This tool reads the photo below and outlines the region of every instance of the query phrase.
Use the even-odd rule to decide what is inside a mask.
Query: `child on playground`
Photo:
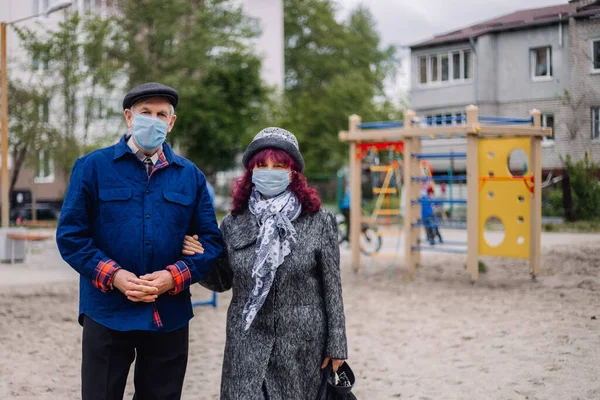
[[[427,239],[430,245],[435,245],[435,240],[436,236],[439,240],[439,243],[443,243],[443,240],[437,224],[435,220],[433,205],[431,203],[425,202],[421,204],[421,218],[424,225]],[[421,194],[421,200],[431,200],[433,197],[433,188],[429,187],[427,190],[423,190]]]

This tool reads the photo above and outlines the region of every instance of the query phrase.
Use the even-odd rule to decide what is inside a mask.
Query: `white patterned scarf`
[[[253,189],[249,201],[249,210],[258,220],[260,227],[256,250],[257,257],[252,269],[252,276],[255,280],[255,285],[244,307],[243,316],[245,323],[244,330],[248,330],[258,312],[264,303],[275,278],[276,271],[283,262],[285,257],[291,252],[293,246],[296,242],[296,231],[291,222],[298,218],[302,209],[301,205],[295,194],[288,190],[273,198],[264,199],[257,190]]]

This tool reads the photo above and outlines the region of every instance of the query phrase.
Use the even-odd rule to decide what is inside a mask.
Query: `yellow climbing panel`
[[[531,142],[529,138],[490,138],[479,140],[478,150],[479,180],[479,254],[492,256],[522,258],[529,258],[530,248],[530,212],[533,182],[532,176],[527,170],[524,176],[513,176],[509,169],[509,157],[512,151],[522,149],[527,156],[527,164],[529,164]],[[486,242],[485,227],[495,217],[502,222],[504,229],[504,238],[499,244]],[[499,231],[496,236],[500,235]]]

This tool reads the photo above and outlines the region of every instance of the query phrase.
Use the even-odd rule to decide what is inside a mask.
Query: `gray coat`
[[[321,380],[321,364],[325,356],[342,359],[347,359],[347,347],[340,275],[336,220],[331,213],[323,209],[312,215],[301,215],[293,224],[298,234],[298,242],[277,271],[275,280],[267,298],[248,331],[244,331],[242,315],[243,307],[255,283],[251,276],[259,227],[256,218],[248,211],[236,217],[229,215],[223,220],[222,227],[227,253],[227,261],[223,260],[200,284],[216,292],[233,288],[233,297],[227,313],[226,342],[221,387],[221,400],[256,400],[260,398],[261,388],[264,382],[269,400],[314,400]]]

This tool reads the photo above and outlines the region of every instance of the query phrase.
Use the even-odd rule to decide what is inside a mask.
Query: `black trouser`
[[[132,331],[124,332],[112,330],[97,323],[87,316],[84,316],[83,324],[82,391],[82,400],[122,400],[131,363],[136,359],[134,381],[137,400],[180,400],[188,355],[188,325],[178,330],[171,332]]]
[[[435,222],[435,218],[433,217],[426,217],[424,222],[427,239],[429,242],[433,244],[437,235],[437,237],[438,237],[441,244],[443,241],[442,237],[437,224]]]
[[[350,229],[350,209],[342,209],[341,211],[345,219],[346,223],[346,230],[345,237],[344,239],[349,241]]]

